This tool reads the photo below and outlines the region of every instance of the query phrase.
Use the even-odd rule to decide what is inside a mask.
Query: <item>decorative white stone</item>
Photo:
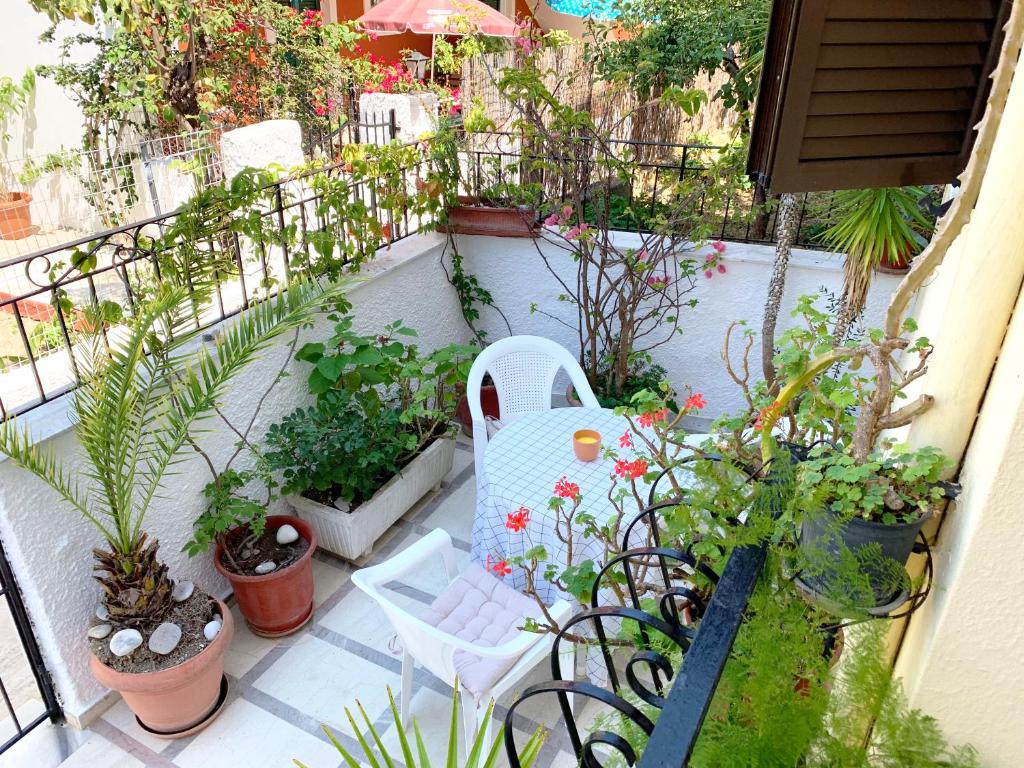
[[[255,567],[254,571],[256,575],[262,575],[267,574],[273,571],[277,568],[277,564],[272,561],[267,561],[262,563],[261,563]]]
[[[220,631],[222,626],[221,621],[215,619],[209,622],[204,627],[203,632],[207,641],[213,641]]]
[[[172,652],[179,643],[182,635],[182,630],[179,625],[169,622],[164,622],[157,627],[150,636],[148,644],[149,649],[153,652],[162,655],[166,655]]]
[[[143,644],[143,637],[140,632],[134,629],[124,629],[117,632],[111,637],[109,645],[110,650],[115,656],[123,657],[132,653]]]
[[[88,631],[88,637],[95,639],[104,639],[111,633],[112,627],[110,624],[104,623],[91,626]]]
[[[278,528],[276,534],[276,540],[279,545],[285,545],[293,543],[299,539],[299,534],[296,528],[289,524],[285,524]]]
[[[299,123],[293,120],[269,120],[225,132],[220,138],[222,166],[225,178],[231,180],[247,167],[267,168],[273,165],[281,166],[285,173],[306,162],[302,147],[302,135]]]
[[[95,609],[95,615],[97,619],[104,622],[109,619],[109,613],[105,605],[102,603]]]
[[[185,580],[175,582],[172,592],[172,599],[176,602],[182,602],[188,599],[194,593],[194,584],[190,581]]]

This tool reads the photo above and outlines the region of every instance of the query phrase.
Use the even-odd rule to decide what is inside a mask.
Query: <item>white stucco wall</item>
[[[11,139],[4,149],[6,158],[11,159],[26,156],[41,156],[64,147],[77,147],[82,143],[83,121],[81,112],[60,87],[51,80],[39,77],[35,93],[24,114],[12,119],[8,127]],[[27,68],[43,64],[51,65],[59,63],[60,40],[68,36],[87,32],[91,29],[85,24],[64,22],[58,28],[58,32],[53,43],[39,43],[39,35],[49,27],[47,16],[34,11],[27,0],[6,0],[3,4],[3,22],[0,26],[0,74],[19,81]]]
[[[763,307],[774,256],[774,246],[728,243],[725,255],[726,274],[715,273],[711,280],[698,275],[694,296],[700,301],[694,309],[683,308],[680,316],[683,333],[652,352],[657,362],[665,367],[673,384],[679,389],[687,385],[705,395],[708,405],[705,415],[713,417],[744,406],[740,391],[727,375],[720,356],[726,331],[732,320],[746,320],[755,331],[760,332]],[[543,315],[529,312],[532,301],[574,326],[576,314],[573,305],[555,300],[562,290],[529,239],[460,236],[458,246],[467,270],[475,274],[507,317],[515,334],[535,334],[555,339],[577,354],[579,342],[573,330]],[[817,292],[824,287],[838,296],[842,281],[841,260],[828,254],[804,250],[793,251],[778,332],[792,325],[789,313],[800,295]],[[883,311],[899,278],[878,274],[872,288],[865,317],[866,327],[880,326]],[[562,248],[537,240],[561,274],[574,274],[575,264]],[[481,325],[493,341],[508,334],[497,313],[484,308]],[[635,246],[638,239],[633,233],[620,234],[621,247]],[[752,356],[754,381],[760,369],[759,346]],[[739,349],[734,349],[734,360],[738,360]]]
[[[100,594],[91,577],[91,549],[103,543],[92,526],[68,511],[45,485],[4,458],[0,462],[0,534],[22,590],[42,648],[67,714],[72,718],[80,717],[106,693],[89,672],[85,631]],[[448,343],[468,341],[469,334],[460,316],[457,298],[440,267],[440,236],[417,235],[395,244],[390,251],[381,251],[351,292],[357,329],[370,331],[399,318],[419,331],[421,347],[429,350]],[[201,490],[210,477],[200,458],[188,458],[165,483],[165,495],[153,505],[144,528],[160,541],[162,554],[175,578],[189,578],[211,593],[226,594],[227,585],[214,571],[210,555],[189,559],[180,551],[190,534],[191,522],[203,508]],[[247,368],[223,399],[227,415],[237,424],[247,421],[256,402],[284,360],[284,340]],[[278,385],[261,410],[253,435],[261,436],[269,425],[309,399],[305,387],[307,365],[293,362],[290,376]],[[66,397],[25,417],[37,435],[48,435],[47,444],[66,457],[76,449],[69,427]],[[200,440],[216,462],[224,462],[236,439],[215,419],[209,420]],[[309,339],[323,339],[331,326],[323,320],[314,329],[304,332]]]

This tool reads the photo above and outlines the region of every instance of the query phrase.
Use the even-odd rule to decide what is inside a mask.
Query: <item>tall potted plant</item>
[[[219,336],[213,348],[202,347],[187,365],[184,345],[196,338],[192,326],[195,293],[186,286],[160,285],[127,323],[124,337],[108,346],[98,329],[83,345],[86,355],[82,386],[73,394],[74,430],[83,454],[74,461],[62,459],[52,448],[34,443],[29,431],[10,419],[0,425],[0,450],[55,490],[67,505],[98,529],[105,547],[94,550],[97,578],[103,590],[98,623],[90,628],[92,672],[101,683],[120,692],[141,723],[160,737],[181,737],[205,726],[223,699],[223,658],[233,632],[231,616],[224,603],[184,582],[174,582],[158,556],[158,543],[143,530],[146,516],[188,441],[194,424],[215,409],[227,383],[277,335],[304,322],[325,295],[317,288],[300,285],[248,309]],[[101,329],[102,318],[85,326]]]
[[[822,234],[822,243],[836,253],[845,254],[843,295],[836,326],[836,337],[841,340],[845,338],[850,325],[864,307],[874,271],[902,273],[908,271],[911,260],[925,243],[924,235],[931,230],[932,224],[920,209],[918,202],[928,194],[924,187],[902,187],[847,190],[836,192],[832,199],[831,214],[836,222]]]

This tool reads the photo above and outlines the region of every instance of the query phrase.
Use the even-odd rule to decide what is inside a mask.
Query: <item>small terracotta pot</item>
[[[15,240],[25,238],[32,234],[33,230],[30,212],[31,194],[23,192],[0,193],[0,237],[4,240]]]
[[[103,685],[120,693],[129,707],[144,727],[159,737],[173,739],[191,735],[206,727],[214,718],[210,717],[220,704],[222,680],[224,676],[224,656],[230,645],[234,630],[233,617],[225,604],[217,599],[223,626],[212,642],[197,655],[173,667],[155,672],[136,673],[118,672],[103,664],[93,653],[89,662],[93,675]]]
[[[500,410],[497,389],[495,385],[483,385],[480,389],[480,397],[482,410],[485,417],[489,416],[496,419],[500,417]],[[472,437],[473,431],[472,417],[467,396],[463,395],[459,402],[456,412],[456,416],[461,425],[463,434]]]
[[[296,516],[276,515],[267,518],[267,529],[275,530],[286,524],[291,524],[310,545],[299,560],[285,568],[268,574],[251,576],[236,574],[227,569],[221,562],[223,547],[219,543],[214,554],[214,566],[231,584],[241,612],[253,633],[266,637],[279,637],[295,632],[309,621],[313,612],[314,584],[312,570],[312,555],[316,547],[316,536],[311,526]]]
[[[598,457],[601,447],[601,435],[597,431],[588,429],[582,429],[575,432],[573,436],[573,449],[576,456],[580,461],[589,462],[595,461]]]

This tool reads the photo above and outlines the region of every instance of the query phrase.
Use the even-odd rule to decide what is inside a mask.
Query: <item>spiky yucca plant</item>
[[[322,726],[323,731],[349,768],[361,768],[367,766],[381,768],[381,764],[390,768],[400,761],[408,768],[432,768],[423,737],[415,717],[412,718],[412,736],[402,721],[389,685],[387,689],[391,713],[399,743],[400,754],[387,750],[378,731],[360,703],[356,703],[364,725],[360,726],[347,706],[345,712],[366,762],[361,762],[343,746],[328,726]],[[467,745],[465,762],[459,764],[459,718],[461,693],[457,679],[453,693],[444,768],[494,768],[498,763],[505,727],[500,728],[489,744],[485,742],[485,730],[479,729],[472,744]],[[544,731],[539,727],[526,741],[518,752],[521,768],[531,768],[545,740]],[[492,700],[485,713],[483,723],[490,720],[494,705]],[[376,748],[376,754],[364,735],[364,728]],[[295,758],[294,763],[300,768],[308,767]]]
[[[82,471],[72,469],[73,462],[62,460],[51,447],[35,443],[29,431],[12,420],[0,424],[0,451],[47,483],[69,505],[99,530],[108,549],[95,551],[97,574],[113,624],[136,627],[158,623],[170,609],[172,584],[165,565],[157,558],[158,543],[142,531],[143,520],[168,474],[179,460],[194,424],[214,411],[227,383],[276,337],[307,322],[321,306],[341,300],[342,284],[326,289],[301,282],[274,297],[252,306],[226,327],[211,349],[203,345],[194,353],[188,347],[195,340],[194,297],[187,287],[162,285],[126,324],[125,332],[114,331],[108,344],[102,336],[102,323],[89,324],[97,330],[84,341],[83,382],[73,395],[74,430],[84,457]]]

